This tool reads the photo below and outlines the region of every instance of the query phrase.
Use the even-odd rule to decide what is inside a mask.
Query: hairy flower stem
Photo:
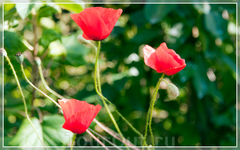
[[[52,101],[54,103],[61,109],[61,106],[54,100],[42,91],[39,89],[29,81],[24,71],[23,65],[21,63],[21,69],[24,76],[27,82],[34,88],[41,93],[46,97]]]
[[[57,96],[58,98],[65,99],[65,98],[51,89],[46,82],[44,78],[41,64],[38,64],[39,74],[42,82],[46,89],[51,93]]]
[[[152,114],[154,106],[156,99],[156,98],[159,88],[162,78],[163,80],[164,75],[164,73],[159,80],[154,90],[153,96],[151,100],[150,105],[147,116],[146,123],[144,138],[143,144],[144,143],[146,143],[146,140],[148,127],[149,125],[149,129],[151,137],[152,142],[152,146],[154,146],[154,139],[151,127],[152,118]]]
[[[74,134],[72,138],[72,139],[71,149],[69,150],[73,150],[74,143],[77,135],[78,134]]]
[[[140,136],[142,140],[144,139],[143,135],[135,128],[132,125],[121,113],[117,110],[115,105],[110,101],[102,95],[101,89],[100,76],[99,70],[99,66],[96,67],[96,62],[95,64],[95,71],[97,71],[98,78],[97,79],[97,86],[99,91],[97,91],[97,94],[102,98],[100,99],[104,99],[107,102],[113,107],[115,112],[121,117],[134,132]],[[90,44],[99,54],[100,48],[100,42],[98,42],[98,47],[94,46],[96,45]],[[97,62],[97,59],[96,60]],[[97,64],[98,66],[98,63]]]
[[[97,83],[101,82],[98,80],[100,80],[98,74],[98,59],[100,48],[100,41],[98,41],[98,46],[96,54],[95,68],[94,77],[95,89],[98,95],[100,96],[105,107],[114,125],[122,139],[124,139],[124,138],[120,130],[118,125],[115,120],[115,119],[112,114],[107,104],[106,103],[105,99],[102,97],[102,93],[98,91],[101,89],[99,88],[101,85]]]
[[[106,150],[110,150],[104,145],[106,144],[103,143],[95,136],[87,129],[86,132],[93,138],[101,145],[102,145],[102,148],[103,146]]]
[[[25,114],[26,117],[33,129],[41,143],[44,147],[44,149],[47,149],[44,144],[42,140],[38,134],[37,131],[31,121],[28,114],[28,111],[26,103],[25,97],[24,95],[19,81],[15,70],[8,56],[5,56],[5,57],[9,64],[14,75],[16,82],[21,94],[22,98],[24,104]]]

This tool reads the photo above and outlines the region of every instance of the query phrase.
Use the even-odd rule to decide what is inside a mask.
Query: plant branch
[[[26,80],[31,86],[41,93],[49,99],[54,103],[61,109],[61,106],[54,100],[42,91],[32,84],[28,79],[24,71],[23,65],[21,63],[21,69]]]
[[[6,55],[5,57],[9,64],[14,75],[16,82],[21,94],[24,105],[25,113],[25,115],[28,121],[32,127],[37,136],[41,143],[44,147],[44,149],[47,149],[44,144],[44,143],[38,134],[37,131],[32,123],[32,122],[28,114],[28,111],[26,102],[25,97],[22,90],[20,83],[15,70],[8,56]]]

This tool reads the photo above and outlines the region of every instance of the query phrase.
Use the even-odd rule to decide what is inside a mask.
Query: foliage
[[[103,95],[116,105],[117,109],[142,133],[144,132],[147,111],[153,90],[160,76],[155,70],[151,69],[144,64],[142,48],[147,44],[157,49],[161,42],[166,42],[169,48],[174,49],[186,61],[187,67],[175,75],[164,78],[173,83],[180,89],[180,96],[174,100],[169,98],[164,84],[160,84],[159,96],[154,109],[152,125],[154,136],[158,138],[158,145],[172,145],[170,138],[175,138],[174,145],[185,146],[203,145],[208,146],[214,145],[225,146],[236,146],[236,50],[236,29],[236,4],[180,4],[176,5],[148,4],[121,4],[117,5],[109,4],[88,4],[87,7],[94,6],[110,7],[115,9],[122,8],[123,12],[110,36],[102,42],[100,56],[100,67]],[[58,99],[46,90],[40,81],[37,71],[32,71],[34,65],[32,51],[35,43],[34,36],[38,39],[38,51],[37,56],[41,57],[44,70],[45,77],[50,87],[61,95],[97,104],[102,104],[94,89],[93,75],[95,58],[95,50],[88,44],[84,43],[78,36],[82,33],[79,27],[70,19],[70,14],[82,10],[81,5],[55,4],[38,4],[21,6],[17,4],[4,4],[4,46],[15,67],[25,94],[29,109],[33,111],[32,118],[43,138],[46,145],[64,146],[68,144],[69,139],[65,137],[62,127],[63,118],[54,104],[42,95],[36,92],[33,105],[31,101],[33,89],[28,85],[22,76],[19,65],[13,56],[19,51],[24,52],[25,57],[25,71],[30,79],[37,78],[35,84],[52,98]],[[21,97],[9,66],[4,65],[4,145],[37,145],[41,143],[25,143],[19,139],[30,139],[36,138],[22,114],[23,108]],[[136,145],[140,145],[140,141],[134,143],[134,139],[137,135],[113,112],[118,124],[125,135]],[[115,130],[105,109],[102,109],[96,118],[112,129]],[[103,135],[109,136],[92,123],[90,127]],[[37,25],[37,35],[33,31],[35,17]],[[82,141],[75,143],[80,146]],[[87,136],[86,133],[78,136]],[[37,15],[32,15],[35,10]]]

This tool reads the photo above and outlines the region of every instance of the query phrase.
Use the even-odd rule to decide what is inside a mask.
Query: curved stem
[[[28,83],[38,91],[48,98],[54,103],[61,109],[61,106],[54,100],[42,91],[32,84],[28,79],[24,71],[23,65],[21,63],[21,69],[25,78]]]
[[[46,82],[44,78],[41,64],[38,64],[39,74],[42,82],[46,89],[51,93],[57,96],[58,98],[65,99],[65,98],[51,89]]]
[[[143,144],[144,143],[146,143],[146,140],[148,127],[149,125],[149,129],[151,137],[152,142],[152,146],[154,146],[154,139],[151,127],[152,118],[152,114],[154,106],[156,99],[156,98],[160,84],[162,79],[163,79],[164,75],[163,73],[157,84],[154,90],[153,96],[151,100],[150,105],[147,116],[146,123],[144,138]]]
[[[95,81],[95,88],[97,93],[101,98],[102,100],[107,102],[113,107],[115,112],[126,122],[131,129],[143,139],[143,135],[135,128],[132,125],[127,119],[123,116],[122,115],[116,108],[114,104],[112,103],[106,98],[102,95],[101,89],[100,76],[98,62],[98,57],[100,49],[100,41],[98,41],[98,45],[97,49],[93,44],[92,46],[96,49],[97,53],[95,65],[95,78],[97,73],[97,79]]]
[[[164,81],[168,84],[169,84],[169,82],[163,78],[161,79]]]
[[[72,139],[71,149],[70,150],[74,149],[73,148],[76,137],[77,133],[76,135],[75,133]]]
[[[33,129],[41,143],[44,147],[44,149],[47,149],[44,144],[44,143],[38,134],[37,131],[31,121],[28,114],[28,111],[26,103],[25,97],[22,90],[20,83],[16,74],[16,72],[8,56],[6,54],[5,58],[6,56],[6,59],[8,62],[11,68],[15,78],[16,82],[21,94],[24,105],[25,113],[26,117]]]
[[[94,139],[107,150],[110,150],[104,145],[106,144],[102,143],[96,136],[94,136],[88,129],[86,130],[89,135]]]
[[[98,41],[98,46],[96,54],[95,68],[94,77],[95,89],[99,96],[100,96],[105,107],[114,125],[122,139],[124,138],[119,128],[117,123],[116,123],[115,119],[112,114],[107,104],[106,103],[105,99],[101,96],[99,95],[103,95],[99,92],[99,86],[101,85],[98,85],[98,79],[99,81],[98,76],[98,72],[97,74],[98,70],[98,59],[100,48],[100,41]]]
[[[151,125],[152,121],[152,116],[153,110],[157,95],[160,85],[161,82],[164,76],[164,75],[163,73],[157,84],[155,90],[155,92],[152,99],[152,105],[150,106],[151,108],[149,120],[149,130],[151,137],[152,143],[153,148],[155,144],[154,140],[154,137],[152,131]]]

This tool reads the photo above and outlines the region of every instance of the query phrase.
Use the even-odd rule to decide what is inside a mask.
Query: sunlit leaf
[[[56,4],[58,5],[62,8],[72,12],[75,13],[80,13],[83,9],[81,5],[77,4]]]
[[[73,134],[73,133],[69,131],[62,128],[62,126],[65,120],[64,117],[56,114],[57,115],[52,115],[44,116],[41,124],[38,119],[34,117],[31,120],[38,133],[39,136],[46,146],[61,146],[66,145],[71,141]],[[15,146],[42,146],[42,145],[32,127],[28,121],[29,120],[25,119],[19,129],[17,133],[14,137],[10,142],[10,145]]]
[[[45,116],[43,118],[42,126],[44,142],[47,143],[45,144],[51,146],[62,145],[66,145],[71,141],[73,134],[71,131],[66,130],[62,128],[62,124],[63,125],[65,121],[64,117],[56,114],[55,115],[51,115]]]
[[[36,134],[27,119],[25,119],[22,123],[22,124],[19,129],[17,133],[14,137],[10,143],[10,145],[15,146],[42,146],[42,145]],[[34,117],[35,118],[31,118],[32,123],[36,130],[37,130],[38,134],[43,142],[43,134],[41,125],[38,119]]]
[[[22,19],[24,19],[30,14],[32,9],[34,6],[34,4],[25,4],[17,3],[15,6],[18,13]]]

